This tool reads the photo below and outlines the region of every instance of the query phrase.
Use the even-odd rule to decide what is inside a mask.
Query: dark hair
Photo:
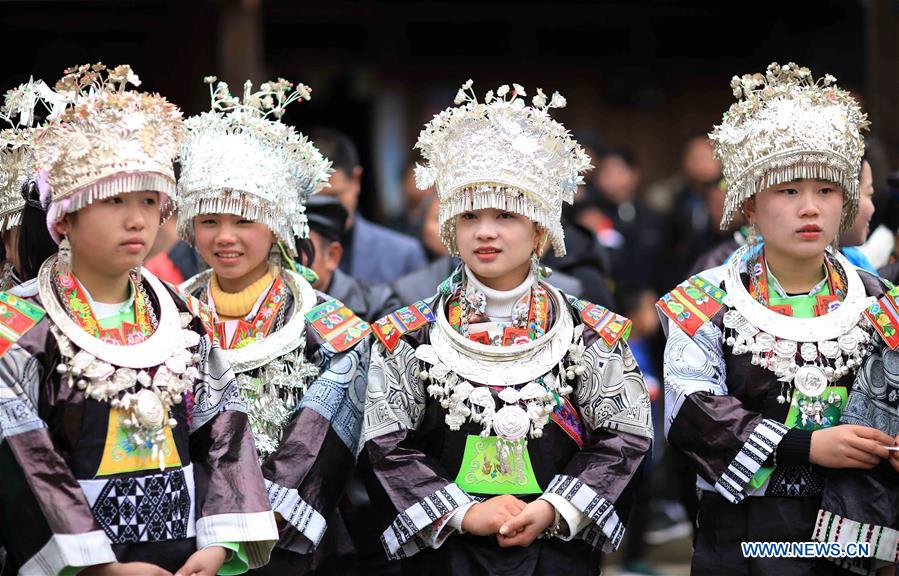
[[[347,176],[352,175],[353,169],[360,165],[358,152],[354,143],[347,135],[334,129],[328,128],[314,128],[310,134],[310,138],[323,155],[332,162],[332,167],[336,170],[342,170]]]
[[[298,262],[304,266],[311,268],[313,262],[315,257],[315,250],[314,245],[309,238],[303,238],[295,237],[295,245],[298,256]]]
[[[629,168],[636,169],[637,167],[637,161],[635,156],[629,149],[623,148],[607,148],[600,152],[598,160],[600,161],[609,157],[616,157],[621,159]]]
[[[22,215],[18,240],[17,251],[19,266],[19,277],[22,282],[35,278],[43,262],[58,251],[58,247],[48,231],[46,221],[46,212],[36,207],[30,202],[26,202]],[[34,182],[29,182],[26,186],[36,189]],[[31,189],[28,194],[22,193],[27,198],[33,195]]]

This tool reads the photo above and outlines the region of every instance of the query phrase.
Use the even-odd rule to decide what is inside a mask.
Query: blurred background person
[[[660,256],[664,235],[662,217],[639,197],[640,172],[634,155],[626,148],[599,150],[593,173],[588,175],[590,185],[584,198],[579,203],[576,219],[578,223],[593,231],[610,254],[611,266],[611,276],[614,281],[616,294],[625,291],[639,291],[645,289],[656,289],[658,269],[656,263]]]
[[[332,163],[333,172],[328,186],[321,193],[337,197],[349,214],[340,265],[340,269],[357,279],[372,283],[388,283],[409,272],[423,267],[427,262],[424,252],[418,242],[412,238],[366,219],[358,212],[358,207],[363,171],[355,145],[346,135],[329,128],[318,128],[312,131],[311,139],[322,152]]]
[[[310,232],[310,239],[314,248],[314,258],[309,266],[319,278],[313,283],[313,287],[339,300],[364,320],[371,322],[400,307],[401,303],[391,288],[385,284],[372,285],[352,277],[339,268],[343,251],[342,240],[344,236],[348,213],[341,202],[333,196],[315,195],[308,200],[306,211]]]
[[[666,233],[665,241],[667,257],[660,272],[660,285],[664,292],[681,280],[698,256],[719,243],[718,230],[719,219],[714,218],[710,211],[708,192],[717,188],[722,177],[720,162],[714,158],[711,142],[704,132],[689,137],[684,143],[681,153],[681,166],[679,174],[649,187],[646,201],[664,216]]]
[[[429,199],[435,192],[435,187],[430,187],[423,190],[418,188],[415,177],[415,171],[416,161],[410,161],[404,169],[401,182],[403,199],[403,210],[399,215],[391,220],[391,227],[396,230],[412,237],[419,237],[425,213],[429,204]]]
[[[159,278],[177,286],[200,272],[201,266],[199,255],[190,245],[179,238],[176,227],[177,218],[172,216],[160,228],[158,234],[144,266]]]

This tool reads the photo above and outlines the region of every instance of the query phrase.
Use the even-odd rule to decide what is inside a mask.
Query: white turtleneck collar
[[[496,290],[488,287],[478,280],[473,272],[465,265],[465,270],[470,287],[482,292],[486,297],[486,313],[492,322],[512,322],[514,306],[531,288],[533,284],[533,275],[529,274],[521,284],[515,288],[505,291]]]

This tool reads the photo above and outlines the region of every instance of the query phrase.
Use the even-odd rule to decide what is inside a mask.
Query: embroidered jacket
[[[446,561],[460,570],[490,571],[492,561],[516,564],[526,573],[578,572],[596,564],[601,550],[613,550],[622,538],[629,507],[630,485],[651,442],[652,430],[648,395],[640,372],[625,341],[630,321],[601,307],[569,297],[544,284],[549,297],[549,328],[546,334],[528,343],[502,347],[485,345],[462,338],[447,318],[453,288],[445,284],[442,294],[401,309],[376,322],[363,436],[374,473],[389,496],[389,508],[383,521],[382,543],[391,559],[424,555],[421,566]],[[555,541],[537,540],[530,547],[499,549],[495,537],[453,536],[452,516],[474,502],[499,494],[514,494],[527,502],[541,496],[570,512],[565,519],[573,533]],[[504,441],[488,433],[483,416],[475,423],[465,412],[483,414],[520,397],[532,416],[544,394],[533,395],[534,386],[558,393],[547,417],[536,416],[533,426],[541,431],[511,446],[512,456],[505,455]],[[521,359],[510,361],[488,356],[487,351],[522,351]],[[503,427],[499,413],[493,418],[493,427]]]
[[[62,376],[59,365],[74,353],[90,354],[76,343],[91,335],[60,328],[44,309],[57,294],[42,292],[23,300],[7,292],[0,294],[0,466],[3,479],[1,532],[6,535],[7,568],[23,574],[61,574],[92,565],[116,561],[145,561],[176,571],[195,550],[214,544],[231,549],[224,569],[237,573],[265,564],[278,535],[255,454],[252,436],[233,372],[201,323],[171,290],[144,271],[150,306],[162,323],[173,322],[177,330],[192,330],[198,342],[191,350],[200,376],[166,417],[174,419],[175,427],[168,428],[159,459],[129,438],[122,412],[107,402],[93,399]],[[178,331],[158,341],[151,346],[177,346]],[[124,354],[141,354],[145,344],[120,346]]]
[[[235,363],[242,396],[251,404],[250,417],[259,444],[262,469],[272,507],[289,525],[281,534],[278,546],[304,555],[319,546],[353,471],[359,450],[369,355],[369,326],[339,301],[313,290],[305,276],[286,270],[266,291],[245,319],[237,321],[238,327],[232,332],[215,318],[214,304],[207,290],[209,272],[187,281],[182,287],[192,291],[188,298],[207,308],[207,329],[219,339],[228,339],[226,354]]]
[[[695,275],[661,298],[657,304],[668,338],[665,350],[664,372],[665,392],[665,429],[669,444],[690,459],[697,474],[697,486],[704,490],[715,490],[734,504],[750,496],[821,497],[825,470],[809,463],[810,433],[815,429],[837,423],[854,376],[852,370],[829,384],[822,396],[824,406],[819,423],[813,419],[804,422],[798,405],[810,401],[798,393],[787,394],[787,387],[772,370],[762,366],[779,356],[773,352],[763,352],[760,362],[755,363],[751,351],[734,354],[734,338],[726,339],[725,314],[734,309],[732,297],[724,291],[728,264]],[[862,296],[880,296],[884,288],[878,278],[843,262],[844,273],[860,279]],[[834,294],[818,297],[817,320],[824,321],[833,311]],[[751,285],[747,264],[744,260],[739,263],[740,281],[745,286]],[[742,333],[751,335],[758,332],[750,316]],[[850,325],[862,320],[865,302]]]

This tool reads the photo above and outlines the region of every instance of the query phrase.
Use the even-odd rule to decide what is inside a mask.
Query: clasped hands
[[[554,523],[556,514],[553,506],[545,500],[539,499],[526,503],[511,495],[501,495],[473,505],[466,512],[462,521],[463,531],[480,536],[496,535],[500,547],[528,546],[550,526]]]

